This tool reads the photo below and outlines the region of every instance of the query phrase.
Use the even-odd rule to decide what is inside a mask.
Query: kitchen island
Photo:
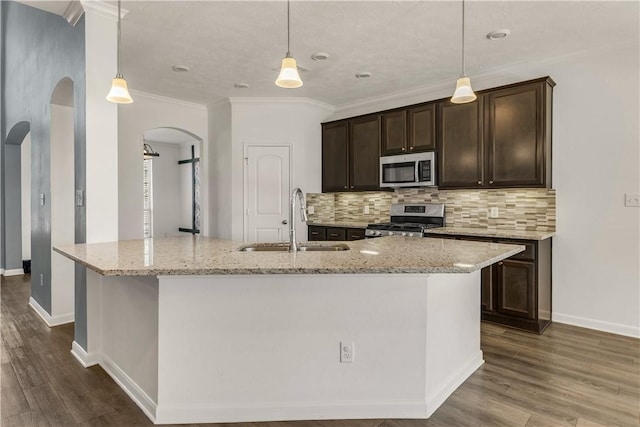
[[[72,352],[85,366],[100,364],[156,424],[315,419],[392,418],[428,418],[456,388],[484,362],[480,348],[480,269],[522,251],[524,246],[436,239],[415,239],[396,236],[348,242],[349,250],[321,252],[241,252],[242,243],[192,236],[59,247],[55,250],[88,268],[87,297],[88,349],[74,344]]]

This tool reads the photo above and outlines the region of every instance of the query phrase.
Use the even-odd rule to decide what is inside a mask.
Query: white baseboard
[[[138,406],[153,423],[156,424],[156,419],[157,405],[126,373],[108,358],[102,357],[99,363],[100,365],[110,376],[126,393]]]
[[[157,406],[155,424],[197,423],[255,422],[262,421],[281,421],[319,419],[380,419],[391,418],[426,419],[472,374],[484,363],[483,354],[480,350],[458,371],[452,374],[443,385],[429,394],[425,400],[392,401],[310,402],[299,403],[291,402],[267,402],[247,404],[242,403],[162,405]]]
[[[552,316],[552,321],[554,322],[567,324],[596,330],[636,338],[640,338],[640,329],[639,327],[592,319],[554,312]]]
[[[7,277],[9,276],[24,275],[24,271],[21,267],[20,269],[12,269],[8,270],[2,269],[1,271],[3,276]]]
[[[49,327],[57,326],[74,322],[74,313],[68,313],[60,315],[52,316],[43,308],[39,304],[32,296],[29,300],[29,305],[45,322]]]
[[[449,396],[481,366],[484,364],[483,353],[480,349],[459,371],[453,372],[441,386],[427,395],[427,411],[426,418],[430,417],[446,400]]]
[[[77,342],[73,341],[72,345],[71,354],[79,361],[81,365],[85,368],[99,364],[99,355],[92,353],[87,353]]]
[[[156,412],[155,424],[252,422],[335,419],[380,419],[393,418],[416,419],[426,419],[427,405],[423,399],[413,401],[352,401],[306,402],[302,403],[290,402],[257,402],[250,404],[229,402],[224,404],[197,404],[159,405]]]

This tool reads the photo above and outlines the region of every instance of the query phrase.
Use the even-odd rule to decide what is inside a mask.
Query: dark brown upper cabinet
[[[551,141],[551,94],[553,83],[545,80],[533,83],[509,87],[487,93],[485,97],[486,132],[485,143],[487,154],[487,175],[489,187],[543,187],[551,181],[550,147]]]
[[[322,192],[328,192],[347,191],[349,186],[349,124],[348,119],[336,122],[328,123],[322,125]]]
[[[322,192],[379,190],[379,171],[381,120],[379,114],[366,116],[322,124]]]
[[[349,152],[350,156],[349,169],[349,190],[379,190],[380,146],[381,120],[379,114],[349,120],[350,131]]]
[[[428,104],[407,109],[409,130],[408,135],[408,152],[414,152],[432,151],[436,150],[436,103],[430,103]]]
[[[427,151],[434,151],[436,148],[436,113],[435,102],[406,109],[397,111],[393,111],[382,114],[382,124],[381,155],[385,156]]]
[[[407,113],[405,109],[400,111],[395,111],[383,114],[381,118],[382,124],[381,154],[384,156],[401,154],[405,154],[407,151]]]
[[[441,102],[438,106],[439,127],[438,132],[439,149],[438,156],[438,171],[439,177],[438,188],[471,188],[484,187],[484,161],[483,132],[484,120],[482,96],[479,96],[477,101],[465,104],[454,104],[448,101]]]
[[[549,77],[480,92],[476,101],[468,104],[453,104],[446,100],[438,104],[439,188],[469,188],[540,187],[551,186],[551,129],[552,89],[555,84]]]

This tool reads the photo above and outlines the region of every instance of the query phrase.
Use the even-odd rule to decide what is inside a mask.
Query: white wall
[[[209,208],[210,215],[208,219],[211,227],[211,236],[223,239],[232,239],[231,231],[232,215],[231,201],[233,197],[233,190],[231,185],[232,139],[231,104],[225,101],[209,107],[209,125],[210,149],[208,161],[211,166],[211,174]]]
[[[220,232],[217,236],[239,240],[243,240],[244,196],[244,146],[254,144],[274,144],[291,145],[292,152],[291,188],[300,187],[304,193],[321,191],[321,124],[333,111],[332,107],[312,100],[301,98],[231,98],[231,140],[226,139],[224,135],[220,137],[220,144],[231,144],[230,154],[225,147],[218,147],[220,156],[228,161],[218,163],[218,174],[223,175],[229,184],[228,189],[222,189],[218,195],[218,208],[226,204],[230,205],[224,216],[231,221],[218,223]],[[228,133],[224,124],[220,125],[218,116],[227,117],[224,113],[211,111],[212,115],[217,115],[211,120],[212,132]],[[306,240],[306,228],[298,221],[297,229],[301,240]]]
[[[31,260],[31,171],[31,135],[29,132],[25,137],[21,145],[21,216],[22,246],[22,260]]]
[[[474,89],[478,90],[550,75],[555,81],[553,113],[553,187],[557,189],[557,233],[553,240],[553,320],[633,336],[640,336],[640,208],[624,207],[624,192],[640,193],[640,138],[638,125],[639,109],[639,48],[636,37],[635,45],[561,58],[551,58],[543,63],[526,64],[483,76],[470,75]],[[337,109],[334,119],[451,96],[455,85],[455,75],[450,85],[363,102]]]
[[[74,219],[75,209],[74,186],[74,108],[51,104],[51,131],[50,135],[51,149],[50,166],[51,192],[51,242],[52,246],[75,244],[75,223]],[[68,320],[72,320],[74,311],[74,293],[75,273],[74,264],[60,254],[52,251],[51,260],[51,316],[57,319],[63,317]]]
[[[135,239],[143,237],[142,171],[142,138],[145,131],[161,127],[171,127],[186,130],[202,138],[202,150],[206,159],[208,151],[207,111],[205,106],[139,92],[132,91],[135,103],[120,107],[118,116],[119,124],[118,177],[119,220],[119,239]],[[207,218],[206,208],[208,205],[208,166],[206,161],[201,166],[203,174],[201,179],[203,200],[201,205],[206,209],[203,213]],[[202,234],[208,236],[208,224],[204,222]],[[152,143],[153,149],[157,147]]]

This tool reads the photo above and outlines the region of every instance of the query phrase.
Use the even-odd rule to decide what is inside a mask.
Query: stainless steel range
[[[391,219],[390,223],[385,223],[369,224],[365,232],[365,237],[369,238],[394,235],[398,235],[414,237],[423,237],[426,229],[430,228],[441,227],[445,225],[445,204],[425,203],[423,204],[392,204],[390,209]]]

